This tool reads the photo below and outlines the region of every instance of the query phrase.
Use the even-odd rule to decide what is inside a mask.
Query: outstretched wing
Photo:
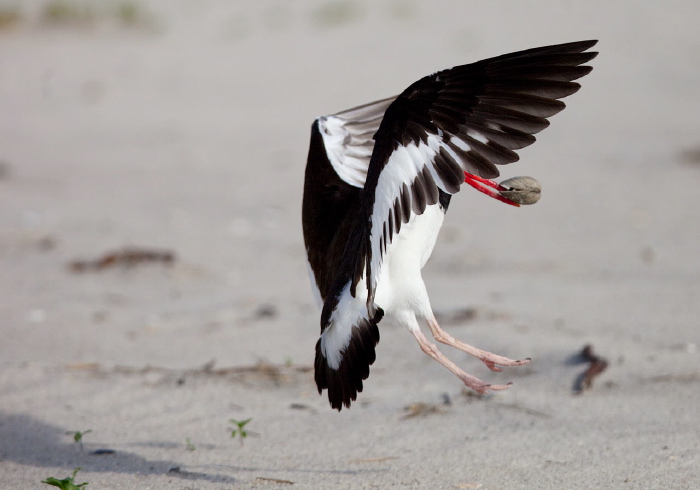
[[[334,170],[342,180],[351,185],[360,188],[364,186],[371,156],[374,148],[374,136],[378,129],[387,108],[397,97],[390,97],[318,119],[319,128],[328,158]]]
[[[387,108],[376,135],[362,198],[363,241],[355,262],[352,292],[364,276],[367,282],[367,302],[370,318],[374,311],[374,292],[386,249],[412,215],[421,215],[427,206],[437,202],[439,189],[450,195],[458,192],[466,171],[486,178],[498,177],[499,172],[496,166],[515,162],[520,157],[513,151],[535,143],[534,135],[549,125],[548,118],[564,109],[565,104],[559,100],[578,91],[580,85],[572,81],[588,74],[593,68],[581,65],[596,57],[597,52],[583,52],[595,45],[597,41],[584,41],[531,49],[504,55],[434,73],[412,84]]]

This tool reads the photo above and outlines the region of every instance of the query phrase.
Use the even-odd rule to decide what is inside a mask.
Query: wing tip
[[[557,44],[542,48],[544,50],[549,49],[554,50],[560,52],[577,53],[581,53],[586,51],[596,45],[599,41],[596,39],[590,39],[588,40],[576,41],[559,44]]]
[[[567,44],[580,46],[581,47],[580,52],[586,51],[596,45],[599,41],[600,40],[594,39],[588,39],[590,40],[576,41],[578,42],[567,43]]]
[[[586,63],[594,59],[598,56],[599,52],[595,51],[589,51],[587,50],[595,46],[596,46],[599,41],[596,39],[588,40],[569,43],[562,45],[563,46],[570,45],[573,49],[569,53],[579,53],[583,54],[588,55],[587,59],[582,63]],[[592,70],[592,66],[588,68]],[[590,71],[586,74],[590,73]]]

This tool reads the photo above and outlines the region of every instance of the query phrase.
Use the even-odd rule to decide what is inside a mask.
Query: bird
[[[325,389],[332,409],[349,408],[363,388],[376,357],[380,323],[385,317],[407,328],[423,351],[459,378],[467,387],[480,394],[507,389],[511,384],[490,384],[464,371],[446,356],[422,333],[421,322],[425,322],[435,340],[473,355],[493,371],[529,363],[530,358],[515,360],[482,350],[454,338],[437,324],[421,272],[432,252],[451,199],[465,183],[494,198],[512,206],[531,203],[539,197],[539,183],[530,177],[520,177],[499,183],[494,181],[500,174],[498,166],[515,162],[520,158],[515,151],[535,143],[535,134],[549,126],[548,118],[566,108],[560,99],[579,91],[580,84],[573,82],[593,70],[587,63],[599,54],[589,50],[597,43],[596,39],[527,49],[436,72],[413,83],[400,94],[316,119],[312,124],[302,201],[302,227],[312,291],[321,310],[320,335],[315,348],[314,379],[320,395]]]

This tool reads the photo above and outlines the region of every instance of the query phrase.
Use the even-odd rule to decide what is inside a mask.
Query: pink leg
[[[491,385],[465,372],[456,365],[439,351],[436,345],[427,340],[420,329],[410,329],[423,351],[444,366],[459,378],[468,387],[480,394],[486,394],[490,391],[496,391],[508,389],[511,384],[503,385]]]
[[[440,342],[451,346],[461,350],[479,359],[490,369],[494,371],[503,371],[497,366],[503,366],[507,367],[524,365],[530,362],[530,358],[522,360],[514,360],[485,351],[455,339],[438,325],[437,321],[434,318],[427,321],[432,334],[435,339]]]

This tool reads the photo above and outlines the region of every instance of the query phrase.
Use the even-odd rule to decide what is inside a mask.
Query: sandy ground
[[[700,488],[700,324],[700,132],[700,11],[695,2],[550,2],[358,1],[145,1],[119,15],[111,11],[125,2],[98,2],[89,19],[68,22],[40,17],[46,1],[26,2],[0,32],[0,489],[47,488],[40,480],[67,477],[76,467],[91,489],[358,488],[683,489]],[[315,390],[310,372],[319,316],[308,286],[299,214],[309,129],[314,117],[394,94],[431,71],[515,50],[588,38],[600,38],[595,68],[565,110],[503,176],[534,175],[544,184],[544,198],[535,206],[514,210],[466,189],[454,201],[425,276],[434,307],[452,335],[504,355],[534,358],[529,366],[494,374],[465,354],[445,349],[456,362],[484,379],[515,384],[509,391],[482,398],[465,394],[456,378],[422,354],[408,332],[383,324],[377,362],[356,406],[337,414]],[[143,263],[77,272],[68,265],[130,246],[174,253],[173,263]],[[572,394],[575,381],[585,367],[570,360],[587,343],[610,364],[583,395]],[[249,419],[247,439],[231,438],[231,419]],[[89,429],[80,448],[71,434]]]

